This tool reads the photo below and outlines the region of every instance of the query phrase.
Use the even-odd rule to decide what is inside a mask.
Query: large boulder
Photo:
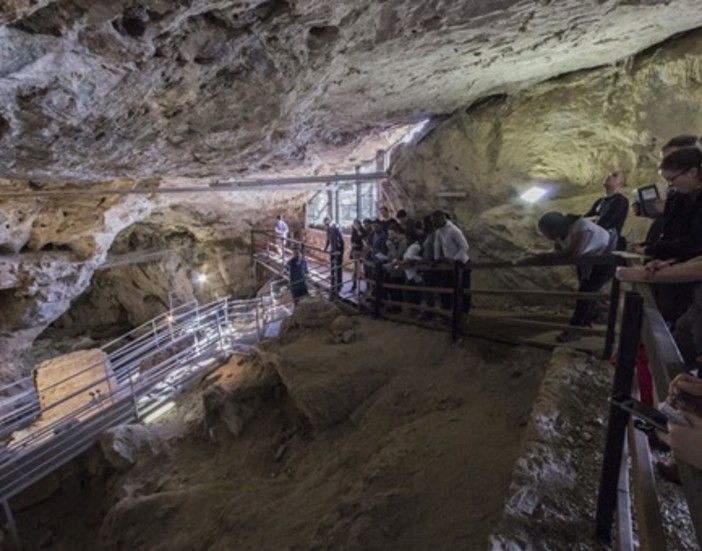
[[[294,328],[313,329],[328,326],[343,313],[332,303],[322,299],[312,298],[302,301],[297,305],[287,325],[288,328]]]
[[[274,396],[280,381],[275,367],[280,361],[279,356],[261,351],[256,351],[252,359],[233,358],[206,380],[208,386],[202,394],[205,417],[205,427],[210,438],[220,440],[226,432],[238,437],[243,432],[246,422],[252,418],[261,402]]]
[[[157,455],[168,449],[168,441],[173,437],[171,433],[160,428],[144,425],[131,424],[133,425],[122,425],[108,429],[100,437],[100,446],[109,465],[118,471],[125,471],[131,468],[142,457]]]
[[[352,414],[382,386],[387,382],[389,375],[379,369],[363,365],[349,369],[348,363],[341,366],[325,361],[320,356],[320,361],[312,363],[294,363],[287,361],[279,363],[277,367],[279,375],[295,405],[315,429],[322,430],[349,419]]]

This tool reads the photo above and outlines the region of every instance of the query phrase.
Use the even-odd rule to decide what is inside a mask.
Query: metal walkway
[[[283,299],[287,284],[283,281],[273,283],[265,296],[249,300],[220,299],[204,306],[191,302],[164,314],[101,347],[108,361],[86,366],[81,371],[42,390],[42,394],[60,387],[71,389],[70,394],[41,409],[31,376],[0,389],[0,395],[10,396],[0,400],[0,436],[6,443],[0,447],[0,495],[11,530],[15,531],[8,500],[88,449],[106,429],[124,423],[145,419],[157,412],[193,379],[204,376],[236,352],[244,353],[263,338],[277,335],[280,320],[290,315],[292,305]],[[109,389],[109,393],[96,390],[97,386]],[[71,409],[77,401],[84,405]]]

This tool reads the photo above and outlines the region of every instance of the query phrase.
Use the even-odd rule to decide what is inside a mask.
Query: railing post
[[[3,502],[3,507],[7,523],[11,534],[14,541],[16,550],[18,551],[22,551],[22,546],[21,542],[13,514],[10,507],[9,502],[6,498]]]
[[[613,352],[616,333],[616,325],[620,294],[620,283],[616,277],[612,279],[611,290],[609,302],[607,328],[602,359],[606,360],[610,358]]]
[[[375,282],[374,297],[374,317],[380,317],[382,305],[383,281],[383,269],[382,264],[376,261],[374,268],[374,278]]]
[[[453,280],[452,321],[451,325],[452,331],[452,338],[455,342],[459,338],[461,333],[460,328],[463,299],[463,265],[458,261],[454,261],[453,266]]]
[[[617,502],[618,482],[629,414],[617,406],[610,404],[606,438],[597,504],[596,519],[596,535],[600,541],[611,542],[613,520]],[[634,374],[636,357],[640,339],[643,314],[643,299],[638,293],[628,292],[625,299],[622,328],[612,391],[612,396],[630,395]]]

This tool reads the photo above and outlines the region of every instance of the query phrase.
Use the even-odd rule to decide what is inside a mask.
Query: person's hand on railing
[[[626,282],[644,282],[651,277],[651,273],[647,271],[644,266],[634,266],[632,267],[618,267],[616,270],[616,278],[621,281]]]
[[[667,400],[669,402],[678,409],[689,412],[702,417],[702,380],[690,374],[685,373],[677,375],[669,385],[669,394]]]
[[[618,267],[616,271],[616,276],[620,281],[629,282],[645,282],[652,279],[655,273],[662,269],[670,267],[675,262],[672,260],[663,260],[655,259],[642,266],[622,267]]]
[[[692,425],[687,427],[670,423],[668,425],[669,429],[668,433],[658,433],[659,437],[669,445],[676,458],[685,462],[697,469],[702,470],[702,418],[686,412],[685,416]]]

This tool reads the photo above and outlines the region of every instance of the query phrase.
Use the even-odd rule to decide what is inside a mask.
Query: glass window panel
[[[350,229],[354,220],[357,216],[357,205],[356,184],[343,184],[338,186],[337,194],[338,194],[337,202],[338,206],[338,211],[337,222],[345,229]]]
[[[330,198],[333,194],[327,191],[320,191],[308,202],[306,210],[306,223],[307,227],[321,228],[324,226],[323,221],[326,216],[331,216],[331,205]]]

